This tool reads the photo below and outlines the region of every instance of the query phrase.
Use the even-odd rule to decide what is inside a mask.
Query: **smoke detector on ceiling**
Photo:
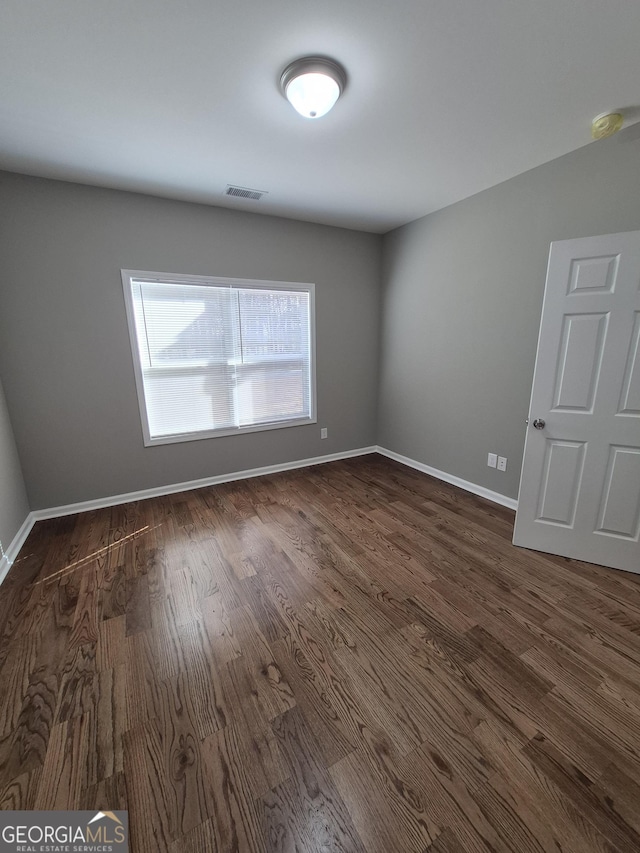
[[[247,200],[253,200],[258,201],[265,195],[269,192],[233,185],[227,185],[224,195]]]
[[[597,116],[593,119],[591,128],[592,138],[596,140],[606,138],[611,136],[618,132],[623,127],[624,121],[624,116],[621,112],[617,111],[616,112],[604,113]]]

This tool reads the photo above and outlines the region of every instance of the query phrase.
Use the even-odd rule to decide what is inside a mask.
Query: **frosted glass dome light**
[[[295,61],[286,67],[281,76],[280,84],[282,92],[299,114],[307,118],[319,118],[329,112],[342,93],[346,84],[346,73],[342,66],[332,60],[321,57],[306,57]]]
[[[326,114],[334,105],[340,94],[339,86],[334,79],[323,74],[317,73],[305,73],[291,80],[286,89],[286,97],[300,115],[310,118],[318,118]]]

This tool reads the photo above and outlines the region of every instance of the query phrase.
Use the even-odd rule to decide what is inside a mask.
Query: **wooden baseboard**
[[[376,449],[378,453],[400,463],[415,469],[472,493],[513,510],[517,510],[517,500],[465,480],[382,447],[378,446]]]
[[[72,504],[34,511],[35,520],[49,519],[63,516],[171,494],[229,482],[282,472],[364,455],[377,452],[376,445],[332,454],[225,474],[132,492]]]
[[[34,525],[37,520],[32,512],[26,518],[6,550],[3,557],[0,561],[0,584],[2,583]]]
[[[513,510],[517,510],[517,500],[485,488],[377,445],[348,451],[236,472],[163,486],[50,508],[32,511],[25,520],[0,561],[0,584],[3,581],[36,521],[59,517],[180,492],[228,482],[277,473],[374,453],[378,453],[391,459]]]

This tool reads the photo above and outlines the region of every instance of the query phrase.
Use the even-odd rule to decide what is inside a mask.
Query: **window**
[[[122,271],[124,290],[145,445],[152,445],[311,423],[315,423],[314,284],[305,284],[238,280],[133,271]]]

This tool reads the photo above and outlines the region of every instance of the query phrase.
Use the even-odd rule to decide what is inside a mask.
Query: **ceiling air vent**
[[[227,185],[225,195],[244,199],[255,200],[259,200],[268,192],[232,185]]]

